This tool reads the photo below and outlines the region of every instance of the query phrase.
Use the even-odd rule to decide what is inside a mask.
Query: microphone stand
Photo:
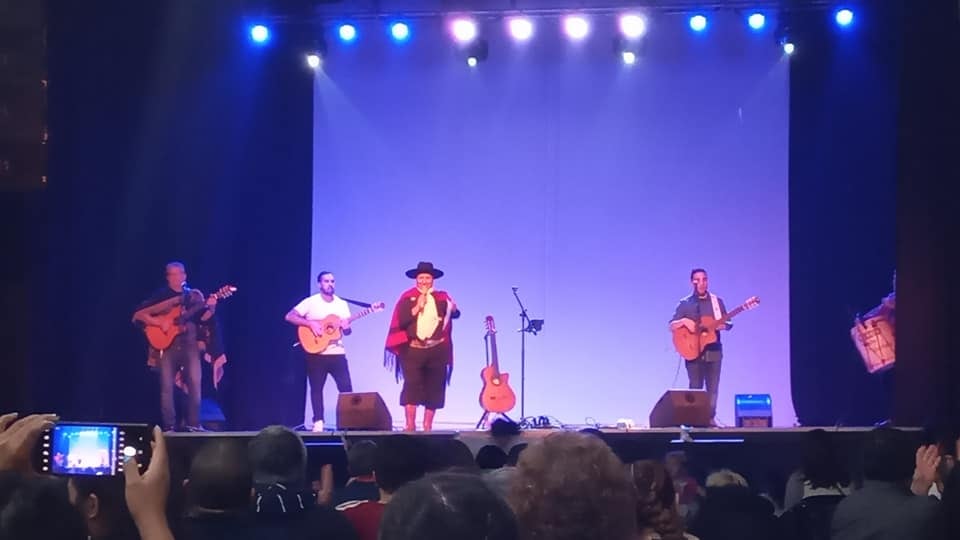
[[[520,308],[520,314],[521,326],[520,330],[521,336],[521,387],[520,391],[521,411],[521,422],[526,418],[525,411],[525,337],[528,332],[534,335],[542,328],[542,321],[537,321],[539,324],[533,324],[527,315],[527,311],[518,294],[518,287],[512,287],[513,294]]]

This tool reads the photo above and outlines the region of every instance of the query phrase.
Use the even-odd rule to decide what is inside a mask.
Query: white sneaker
[[[323,420],[317,420],[319,421],[315,421],[312,428],[312,432],[316,433],[320,433],[324,432],[324,424]]]

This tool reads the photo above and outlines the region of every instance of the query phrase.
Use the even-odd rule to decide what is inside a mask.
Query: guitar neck
[[[496,335],[497,334],[493,333],[488,334],[490,343],[491,357],[491,365],[493,368],[495,374],[499,375],[498,355],[496,341]]]
[[[350,316],[348,320],[352,322],[353,321],[369,315],[375,312],[375,309],[371,307],[372,308],[366,308],[360,311],[355,314]]]
[[[747,310],[747,304],[743,304],[728,312],[723,318],[724,321],[728,321]]]
[[[190,319],[198,313],[208,308],[205,300],[187,309],[180,315],[180,319],[185,321]],[[221,292],[216,292],[210,295],[220,300],[226,299],[229,295]]]

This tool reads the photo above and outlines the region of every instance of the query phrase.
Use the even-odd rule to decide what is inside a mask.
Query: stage
[[[731,428],[689,428],[601,429],[602,437],[625,463],[642,459],[662,459],[667,453],[681,450],[686,454],[692,470],[704,473],[721,468],[730,468],[748,475],[770,477],[773,484],[798,467],[805,432],[815,429],[823,429],[833,434],[842,456],[854,466],[858,460],[860,440],[872,427]],[[323,433],[299,432],[308,449],[311,475],[323,464],[333,464],[338,482],[346,478],[344,444],[360,440],[375,440],[403,432],[397,431],[331,431]],[[515,436],[495,437],[488,431],[436,431],[429,433],[416,432],[412,435],[432,439],[460,439],[474,454],[485,445],[495,445],[507,452],[515,445],[532,443],[558,431],[578,431],[592,426],[569,426],[563,429],[528,429]],[[207,440],[219,437],[251,439],[257,432],[208,432],[204,433],[170,433],[167,437],[173,464],[188,468],[191,455]],[[901,428],[915,434],[919,441],[921,432],[920,428]]]

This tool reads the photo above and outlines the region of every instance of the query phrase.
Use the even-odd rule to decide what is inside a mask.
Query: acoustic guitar
[[[322,326],[322,332],[318,335],[314,334],[313,330],[307,326],[298,326],[298,340],[303,349],[308,353],[313,354],[318,354],[325,350],[331,342],[342,339],[341,318],[334,314],[332,314],[317,322]],[[353,321],[371,314],[383,311],[385,308],[385,302],[378,302],[364,309],[349,317],[349,321]]]
[[[198,313],[207,308],[206,303],[200,303],[185,311],[182,306],[182,295],[174,298],[180,300],[169,311],[155,316],[158,320],[171,322],[169,329],[165,333],[160,326],[147,325],[144,329],[145,335],[151,347],[162,351],[170,347],[176,337],[185,330],[185,323]],[[225,285],[213,293],[208,297],[214,297],[220,300],[228,298],[238,290],[235,286]]]
[[[731,319],[741,313],[759,306],[760,301],[758,297],[753,296],[720,319],[715,319],[712,314],[702,315],[697,332],[692,332],[684,326],[680,326],[672,330],[674,346],[679,354],[685,359],[689,361],[695,360],[701,356],[705,348],[718,340],[717,332],[720,325],[728,323]]]
[[[480,404],[484,411],[496,413],[505,413],[513,409],[516,404],[516,396],[509,384],[509,374],[500,372],[496,342],[496,330],[493,317],[489,315],[484,319],[490,346],[491,358],[490,364],[481,370],[481,377],[483,384],[479,399]]]

